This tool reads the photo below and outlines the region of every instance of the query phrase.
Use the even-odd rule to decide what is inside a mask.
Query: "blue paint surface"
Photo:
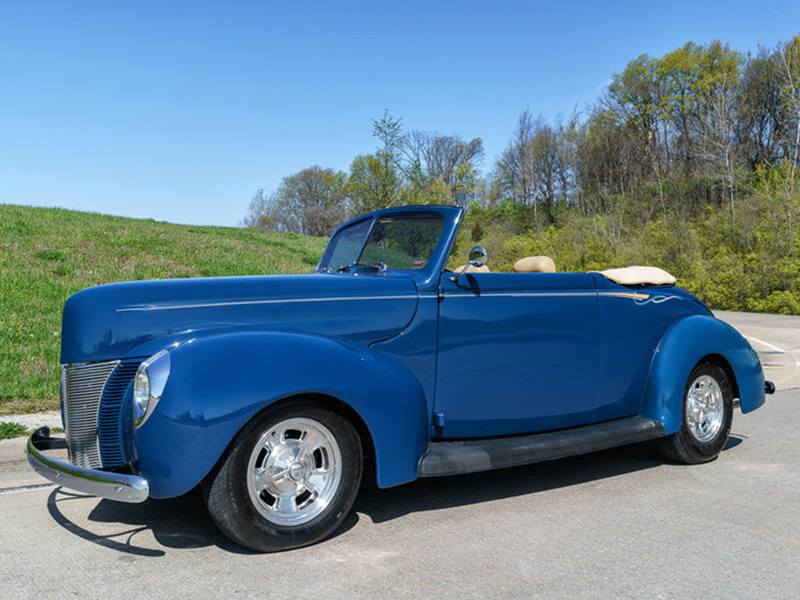
[[[764,378],[758,359],[746,341],[690,294],[674,286],[620,286],[595,273],[516,274],[470,273],[455,281],[443,269],[462,218],[462,210],[451,207],[410,207],[373,212],[337,229],[366,235],[390,216],[428,215],[443,223],[440,239],[429,247],[430,255],[407,269],[348,268],[338,273],[330,258],[344,256],[328,247],[314,275],[201,279],[123,283],[83,290],[69,299],[63,312],[62,363],[143,359],[165,349],[170,352],[171,370],[164,392],[153,414],[134,433],[134,466],[150,483],[153,497],[177,497],[201,482],[241,433],[275,407],[298,396],[314,396],[337,410],[343,407],[366,433],[367,453],[375,457],[378,485],[385,487],[413,480],[430,440],[491,437],[562,429],[639,415],[662,420],[669,435],[680,428],[683,390],[693,366],[711,357],[731,371],[745,413],[764,403]],[[109,438],[129,430],[124,413],[102,437],[104,452],[128,447]],[[130,406],[130,398],[115,399],[122,406]]]

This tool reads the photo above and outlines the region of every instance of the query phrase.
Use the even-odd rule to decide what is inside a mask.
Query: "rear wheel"
[[[286,406],[270,412],[238,439],[204,485],[204,494],[209,512],[220,529],[234,541],[248,548],[261,551],[278,551],[307,545],[324,539],[340,525],[351,509],[359,487],[362,471],[362,452],[359,437],[351,425],[343,417],[316,404],[300,403]]]
[[[669,459],[688,464],[695,464],[712,460],[721,452],[727,441],[731,429],[733,408],[732,386],[727,372],[717,364],[703,361],[695,367],[688,378],[683,397],[682,426],[678,432],[665,438],[661,444],[661,450]]]

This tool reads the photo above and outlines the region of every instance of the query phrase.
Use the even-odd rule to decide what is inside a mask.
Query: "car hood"
[[[210,278],[118,283],[86,289],[69,298],[64,309],[62,335],[61,363],[76,363],[149,355],[171,343],[231,332],[280,330],[302,332],[342,338],[366,344],[394,337],[407,326],[416,311],[418,296],[414,281],[402,278],[323,274],[305,275]]]

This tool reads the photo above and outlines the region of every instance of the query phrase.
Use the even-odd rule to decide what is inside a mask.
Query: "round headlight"
[[[162,350],[141,363],[136,374],[133,385],[133,412],[134,424],[137,428],[142,425],[154,411],[166,386],[171,364],[170,355],[167,351]]]
[[[134,383],[133,394],[134,421],[136,425],[140,424],[146,415],[150,399],[150,381],[146,369],[140,366],[137,372]]]

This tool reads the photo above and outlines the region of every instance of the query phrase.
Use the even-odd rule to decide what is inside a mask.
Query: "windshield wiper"
[[[345,272],[354,269],[364,269],[379,272],[384,272],[388,270],[388,266],[383,262],[362,262],[356,261],[350,264],[341,266],[334,270],[337,272]]]
[[[354,262],[353,264],[356,268],[360,268],[372,270],[379,272],[384,272],[388,270],[387,264],[381,261],[376,262],[371,262],[367,263],[361,262]]]

